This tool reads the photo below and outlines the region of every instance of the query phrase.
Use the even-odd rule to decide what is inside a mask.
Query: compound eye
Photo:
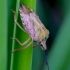
[[[41,42],[39,42],[39,45],[42,46]]]
[[[45,38],[46,41],[47,37],[47,35]]]
[[[39,45],[42,46],[42,44]]]
[[[47,40],[49,36],[48,36],[44,38],[46,39],[44,40]]]

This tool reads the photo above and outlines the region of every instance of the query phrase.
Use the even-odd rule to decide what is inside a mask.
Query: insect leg
[[[32,47],[35,48],[39,45],[37,43],[35,46]]]
[[[22,31],[26,32],[19,24],[16,19],[16,12],[12,10],[11,10],[14,14],[14,20],[17,25]]]
[[[23,43],[22,43],[16,38],[10,38],[14,40],[15,40],[22,46],[26,44],[30,39],[30,37]]]
[[[36,41],[32,41],[35,42],[35,46],[32,47],[35,48],[39,45]]]
[[[27,48],[31,45],[33,41],[31,41],[26,47],[18,49],[13,50],[12,53],[18,51],[23,50]]]
[[[35,48],[38,46],[36,45],[34,46],[32,47]]]

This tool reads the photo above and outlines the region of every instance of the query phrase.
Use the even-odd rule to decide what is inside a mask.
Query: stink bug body
[[[10,38],[15,40],[21,45],[23,45],[27,43],[30,39],[30,36],[32,38],[32,42],[31,41],[26,47],[19,49],[17,49],[11,52],[14,52],[20,50],[22,50],[28,47],[30,47],[28,46],[33,42],[35,42],[39,45],[41,46],[42,50],[46,50],[46,40],[47,40],[49,36],[49,32],[40,20],[36,13],[34,12],[29,8],[23,4],[21,2],[20,6],[20,10],[19,8],[20,14],[20,16],[23,24],[25,28],[24,30],[19,24],[16,19],[16,12],[15,12],[12,10],[14,13],[14,20],[16,24],[17,24],[20,29],[28,33],[29,34],[29,38],[23,43],[22,43],[16,38]]]
[[[38,45],[40,45],[42,49],[42,50],[46,50],[46,41],[49,35],[49,32],[42,23],[39,18],[36,14],[36,13],[32,11],[32,10],[25,6],[26,5],[21,4],[20,9],[20,14],[22,22],[25,27],[26,31],[29,33],[33,40],[34,41],[38,43]]]

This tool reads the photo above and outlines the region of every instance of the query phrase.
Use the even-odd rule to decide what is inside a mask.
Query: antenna
[[[49,70],[48,58],[47,57],[46,50],[44,50],[44,54],[46,58],[46,64],[48,68],[48,70]]]

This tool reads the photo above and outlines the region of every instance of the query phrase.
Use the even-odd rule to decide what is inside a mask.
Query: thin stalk
[[[8,20],[8,28],[7,26],[8,30],[8,35],[7,36],[8,40],[7,38],[8,43],[7,48],[8,46],[7,50],[8,49],[7,53],[8,53],[7,66],[7,70],[10,70],[10,66],[11,54],[10,52],[12,51],[12,39],[11,41],[10,37],[13,37],[13,32],[14,26],[14,22],[13,18],[14,20],[13,14],[11,10],[11,9],[15,11],[16,1],[17,0],[6,0],[8,1],[7,4],[8,2],[7,6],[7,10],[8,12],[7,13],[8,17],[7,22]]]
[[[20,4],[20,0],[17,0],[16,3],[16,13],[18,14],[19,5]],[[11,59],[10,70],[13,70],[13,54],[11,54]],[[13,34],[13,38],[15,38],[16,32],[16,24],[14,22],[14,29]],[[13,39],[12,46],[12,52],[14,50],[14,46],[15,42]],[[18,16],[17,14],[17,18]]]

